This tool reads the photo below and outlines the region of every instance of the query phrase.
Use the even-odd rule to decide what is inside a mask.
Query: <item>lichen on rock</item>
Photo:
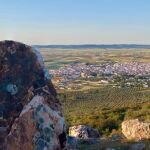
[[[69,136],[70,136],[83,139],[94,138],[100,138],[100,134],[97,129],[95,129],[89,126],[83,125],[79,125],[77,126],[73,126],[69,128]]]
[[[39,150],[60,150],[65,148],[66,138],[65,126],[64,122],[64,118],[62,114],[62,110],[61,105],[56,92],[51,82],[50,77],[44,65],[44,62],[40,53],[36,51],[31,47],[17,42],[11,41],[2,41],[0,44],[0,127],[1,131],[0,138],[0,149],[9,150],[28,150],[32,149]]]
[[[10,93],[12,94],[10,95],[15,95],[18,91],[17,86],[13,84],[8,84],[6,88],[6,90]]]

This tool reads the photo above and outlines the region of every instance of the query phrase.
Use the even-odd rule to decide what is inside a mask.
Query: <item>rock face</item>
[[[64,119],[62,112],[61,105],[56,92],[51,82],[50,77],[46,69],[45,69],[43,60],[40,54],[35,50],[29,46],[19,43],[11,41],[2,41],[0,44],[0,149],[7,150],[46,150],[59,150],[65,148],[66,138]]]
[[[69,136],[73,136],[74,137],[83,139],[94,138],[99,138],[100,136],[99,132],[97,132],[99,131],[88,126],[83,125],[79,125],[77,126],[73,126],[69,128]]]
[[[150,123],[148,123],[142,122],[137,119],[132,120],[124,121],[122,124],[122,132],[126,138],[130,140],[134,139],[135,140],[150,139]]]

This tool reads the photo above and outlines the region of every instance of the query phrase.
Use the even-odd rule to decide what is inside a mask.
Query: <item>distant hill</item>
[[[121,49],[125,48],[130,49],[139,48],[139,49],[143,48],[144,49],[150,49],[150,45],[145,45],[129,44],[114,44],[110,45],[112,44],[108,45],[102,44],[103,45],[89,44],[90,45],[86,44],[84,45],[33,45],[33,47],[38,48],[53,48],[68,49],[95,49],[99,48],[106,49]]]

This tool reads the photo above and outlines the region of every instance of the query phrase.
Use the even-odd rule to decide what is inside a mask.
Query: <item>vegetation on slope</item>
[[[125,119],[139,118],[143,119],[147,121],[150,121],[150,99],[149,101],[150,94],[148,90],[144,90],[140,88],[120,88],[102,87],[104,88],[92,89],[84,91],[80,91],[64,93],[60,93],[60,97],[63,104],[64,113],[66,118],[67,127],[80,124],[90,125],[91,126],[98,129],[102,135],[109,135],[112,133],[117,133],[121,131],[120,129],[122,121],[127,120]]]

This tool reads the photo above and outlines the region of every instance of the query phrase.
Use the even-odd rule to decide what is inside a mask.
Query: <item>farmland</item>
[[[116,61],[123,62],[127,61],[128,62],[150,62],[150,50],[148,49],[137,49],[139,50],[133,49],[92,49],[77,49],[79,50],[73,49],[52,49],[46,48],[48,49],[40,49],[41,54],[44,56],[46,65],[50,68],[56,65],[57,66],[59,67],[66,64],[75,63],[86,63],[97,63],[95,64],[102,63],[112,61],[112,62]]]
[[[40,49],[41,52],[45,59],[45,63],[49,70],[57,71],[57,70],[62,68],[65,70],[68,66],[72,69],[74,66],[78,70],[80,66],[82,69],[87,70],[85,64],[89,64],[88,65],[87,68],[95,66],[100,65],[107,65],[106,67],[110,68],[111,64],[118,63],[124,64],[128,64],[127,67],[131,68],[131,73],[132,68],[140,68],[145,69],[141,67],[144,63],[148,69],[140,71],[141,72],[136,71],[135,74],[121,74],[117,72],[111,75],[103,74],[92,74],[85,73],[88,75],[79,76],[72,78],[74,76],[74,72],[70,75],[63,76],[62,74],[52,77],[52,81],[54,84],[60,97],[61,101],[63,105],[63,109],[66,120],[67,128],[73,125],[84,124],[89,125],[93,127],[98,129],[102,135],[109,135],[114,132],[120,133],[120,126],[122,121],[127,119],[136,118],[140,118],[150,122],[150,116],[149,118],[150,110],[150,99],[149,76],[140,75],[149,69],[150,57],[150,50],[148,49],[106,49],[79,49],[81,50],[73,49]],[[138,66],[134,66],[135,63]]]

